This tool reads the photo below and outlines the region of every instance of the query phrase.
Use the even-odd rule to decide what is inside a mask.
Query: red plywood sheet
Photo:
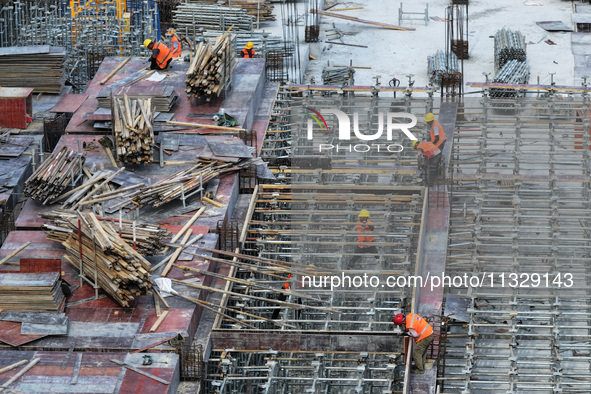
[[[122,384],[118,394],[126,394],[149,393],[153,394],[160,393],[168,393],[169,386],[127,369]],[[141,371],[145,372],[163,379],[170,382],[173,380],[174,374],[174,368],[141,368]]]
[[[0,321],[0,341],[15,347],[39,339],[48,335],[20,335],[21,327],[22,323],[16,322]]]
[[[61,272],[61,259],[42,259],[20,258],[20,273],[31,273],[54,272]]]
[[[86,100],[89,96],[86,94],[64,94],[56,106],[49,112],[61,113],[59,112],[69,113],[73,113],[77,111],[80,107]]]

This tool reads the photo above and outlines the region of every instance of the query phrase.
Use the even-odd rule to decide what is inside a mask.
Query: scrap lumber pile
[[[59,196],[66,187],[72,183],[72,177],[76,178],[82,168],[85,158],[84,154],[80,155],[64,146],[60,151],[54,151],[25,182],[24,193],[27,196],[40,201],[44,204],[50,203]]]
[[[234,169],[230,164],[218,162],[212,162],[204,166],[199,164],[178,172],[163,180],[142,189],[134,198],[134,203],[140,206],[150,205],[157,207],[183,196],[188,197],[192,192],[197,190],[220,174]]]
[[[116,95],[113,99],[112,108],[114,133],[116,137],[116,149],[119,159],[126,164],[130,164],[149,163],[153,161],[154,133],[153,126],[154,112],[152,98],[140,99],[130,99],[126,94],[122,97]]]
[[[208,44],[201,42],[197,48],[188,71],[187,70],[186,89],[186,93],[191,97],[200,97],[204,96],[208,101],[214,96],[219,96],[226,86],[230,84],[232,72],[236,64],[235,57],[232,48],[232,39],[227,30],[225,34],[217,38],[213,48]]]
[[[527,49],[524,35],[519,31],[513,31],[509,29],[501,29],[494,35],[494,48],[495,70],[497,73],[504,67],[506,63],[512,60],[517,60],[521,62],[526,62],[526,51]]]
[[[246,12],[246,10],[239,8],[232,8],[213,6],[202,6],[191,4],[180,4],[174,12],[173,22],[179,32],[187,30],[192,33],[196,29],[226,31],[230,26],[234,26],[235,31],[253,32],[253,17]]]
[[[60,94],[65,82],[64,69],[64,65],[66,54],[65,48],[61,47],[54,47],[47,45],[40,46],[12,47],[0,48],[0,86],[7,87],[27,87],[34,88],[34,92],[38,93],[42,92],[47,93]]]
[[[111,93],[116,96],[126,96],[130,99],[142,99],[151,98],[154,104],[154,111],[163,112],[168,112],[171,110],[179,95],[177,91],[171,86],[163,85],[144,86],[126,86],[115,88],[115,89],[110,86],[103,87],[97,96],[99,108],[111,108]]]
[[[44,273],[8,273],[0,274],[0,310],[57,311],[62,311],[65,298],[61,288],[60,272],[48,272]]]
[[[65,246],[67,253],[64,257],[74,266],[83,272],[89,280],[94,281],[96,266],[97,284],[119,304],[124,307],[129,307],[129,302],[142,295],[149,294],[152,288],[152,283],[150,279],[150,263],[128,243],[133,244],[133,228],[129,230],[129,222],[123,222],[121,226],[126,227],[124,239],[120,236],[117,224],[106,220],[101,220],[91,212],[78,213],[63,211],[54,211],[43,216],[52,222],[43,226],[49,230],[48,239],[60,242]],[[143,229],[141,240],[138,236],[139,232],[136,227],[136,244],[142,244],[145,249],[157,250],[160,246],[156,244],[150,244],[153,239],[153,227]],[[83,265],[81,269],[81,259]]]

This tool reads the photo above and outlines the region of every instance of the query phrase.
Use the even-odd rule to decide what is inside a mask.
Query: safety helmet
[[[146,39],[143,43],[143,45],[147,48],[149,45],[150,43],[151,45],[152,41],[151,39]]]
[[[418,144],[421,142],[418,140],[414,140],[416,141],[413,141],[412,145],[413,149],[415,149],[416,151]]]
[[[245,44],[245,49],[252,49],[254,46],[253,42],[247,42],[246,46]]]
[[[361,210],[358,216],[361,217],[369,217],[370,215],[369,211],[365,209]]]
[[[424,119],[427,123],[428,122],[434,121],[435,118],[433,113],[427,113]]]
[[[402,325],[405,319],[405,315],[401,313],[400,313],[396,315],[395,315],[393,319],[393,323],[398,326]]]

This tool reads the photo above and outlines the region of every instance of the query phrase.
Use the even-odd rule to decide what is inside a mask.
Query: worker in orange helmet
[[[172,51],[165,44],[158,42],[154,42],[150,39],[146,39],[143,44],[147,48],[152,51],[151,57],[149,59],[151,63],[150,68],[152,70],[163,70],[167,68],[172,60]]]
[[[442,126],[435,118],[433,113],[427,113],[424,119],[427,124],[430,128],[430,141],[435,145],[441,150],[443,150],[445,144],[446,138],[444,130]]]
[[[171,57],[173,58],[178,57],[182,55],[182,51],[180,42],[178,36],[176,35],[176,31],[174,27],[172,27],[167,30],[166,37],[170,40],[171,50]]]
[[[393,317],[393,323],[398,326],[402,326],[407,334],[416,339],[413,352],[413,359],[415,366],[413,373],[423,374],[425,371],[424,367],[427,359],[427,351],[428,347],[433,341],[433,327],[423,318],[417,314],[413,313],[406,315],[399,313]]]
[[[439,165],[442,155],[441,150],[434,144],[428,141],[422,142],[418,140],[414,140],[412,144],[413,148],[418,151],[418,166],[421,173],[421,176],[425,182],[429,181],[430,172],[436,171]]]
[[[244,49],[242,49],[240,53],[240,57],[245,58],[254,58],[255,56],[255,52],[253,48],[254,46],[253,42],[249,42],[245,45]]]

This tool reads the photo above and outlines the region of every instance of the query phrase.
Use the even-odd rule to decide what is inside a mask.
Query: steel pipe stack
[[[178,30],[183,31],[186,27],[190,32],[200,28],[210,30],[225,31],[234,25],[233,32],[251,32],[253,29],[253,17],[248,15],[246,11],[240,8],[231,8],[212,6],[198,6],[190,4],[181,4],[173,12],[174,16],[173,21]]]
[[[322,72],[322,79],[324,85],[354,85],[354,76],[355,70],[351,67],[335,67],[325,66]]]
[[[511,60],[517,60],[521,62],[526,62],[526,44],[524,35],[520,32],[507,29],[501,29],[494,35],[494,47],[495,69],[497,72],[502,69],[505,64]]]
[[[505,65],[497,74],[493,80],[494,83],[513,84],[526,84],[529,80],[530,70],[528,65],[525,61],[511,60],[505,64]],[[512,98],[516,96],[516,92],[515,89],[496,89],[494,88],[490,90],[490,98]]]
[[[428,70],[429,80],[431,84],[437,86],[441,85],[443,79],[445,74],[456,74],[458,71],[458,59],[456,55],[452,52],[450,52],[448,57],[444,52],[440,50],[435,53],[437,54],[428,57]]]

